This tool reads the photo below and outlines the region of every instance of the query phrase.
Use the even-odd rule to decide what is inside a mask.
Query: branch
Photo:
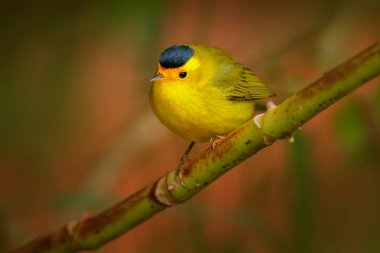
[[[72,222],[58,230],[43,237],[39,237],[11,252],[75,252],[81,250],[96,249],[148,219],[152,216],[168,207],[181,203],[189,199],[219,177],[260,150],[277,140],[289,136],[302,125],[323,110],[362,84],[380,74],[380,41],[371,46],[357,55],[329,72],[313,83],[289,98],[275,108],[267,111],[263,118],[263,129],[258,129],[252,120],[230,134],[218,144],[214,151],[211,147],[205,151],[197,158],[185,165],[183,178],[186,188],[177,182],[175,176],[175,171],[171,171],[153,183],[149,185],[107,210],[96,216]]]

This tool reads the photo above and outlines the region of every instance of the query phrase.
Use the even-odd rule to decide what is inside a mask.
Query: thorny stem
[[[275,108],[267,111],[264,116],[262,129],[257,128],[252,120],[230,134],[218,143],[215,149],[210,148],[204,152],[196,159],[183,165],[183,177],[186,187],[181,184],[175,176],[175,170],[171,171],[153,183],[149,185],[112,207],[96,216],[72,222],[58,230],[46,235],[35,239],[11,252],[75,252],[81,250],[96,249],[113,239],[117,237],[166,208],[183,202],[189,199],[223,174],[268,145],[266,144],[268,140],[272,143],[277,140],[291,135],[295,130],[323,110],[362,84],[380,74],[380,43],[378,42],[324,75],[318,80],[284,101]]]

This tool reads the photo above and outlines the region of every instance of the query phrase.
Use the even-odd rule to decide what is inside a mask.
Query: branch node
[[[175,183],[168,184],[168,174],[159,179],[157,183],[154,191],[154,195],[157,201],[162,204],[168,206],[173,206],[181,203],[181,202],[177,200],[172,196],[171,191],[172,191],[177,188],[178,185]]]

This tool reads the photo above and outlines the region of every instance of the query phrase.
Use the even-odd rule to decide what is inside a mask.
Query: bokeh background
[[[175,167],[188,143],[176,136],[159,123],[151,111],[147,95],[149,79],[154,73],[160,51],[173,44],[208,44],[227,49],[241,62],[252,69],[275,90],[278,96],[274,99],[277,103],[316,79],[326,71],[380,39],[380,1],[200,1],[145,1],[141,0],[119,1],[18,1],[2,0],[0,7],[0,253],[84,215],[97,213],[129,195]],[[380,252],[380,81],[377,77],[308,122],[296,136],[295,144],[278,141],[228,173],[186,204],[167,210],[105,246],[98,252],[260,252]],[[208,145],[198,145],[193,156],[205,149]]]

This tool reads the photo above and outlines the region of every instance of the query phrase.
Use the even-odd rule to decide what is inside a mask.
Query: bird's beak
[[[164,77],[161,73],[157,73],[154,77],[150,79],[150,82],[156,81],[160,81],[166,79],[166,77]]]

